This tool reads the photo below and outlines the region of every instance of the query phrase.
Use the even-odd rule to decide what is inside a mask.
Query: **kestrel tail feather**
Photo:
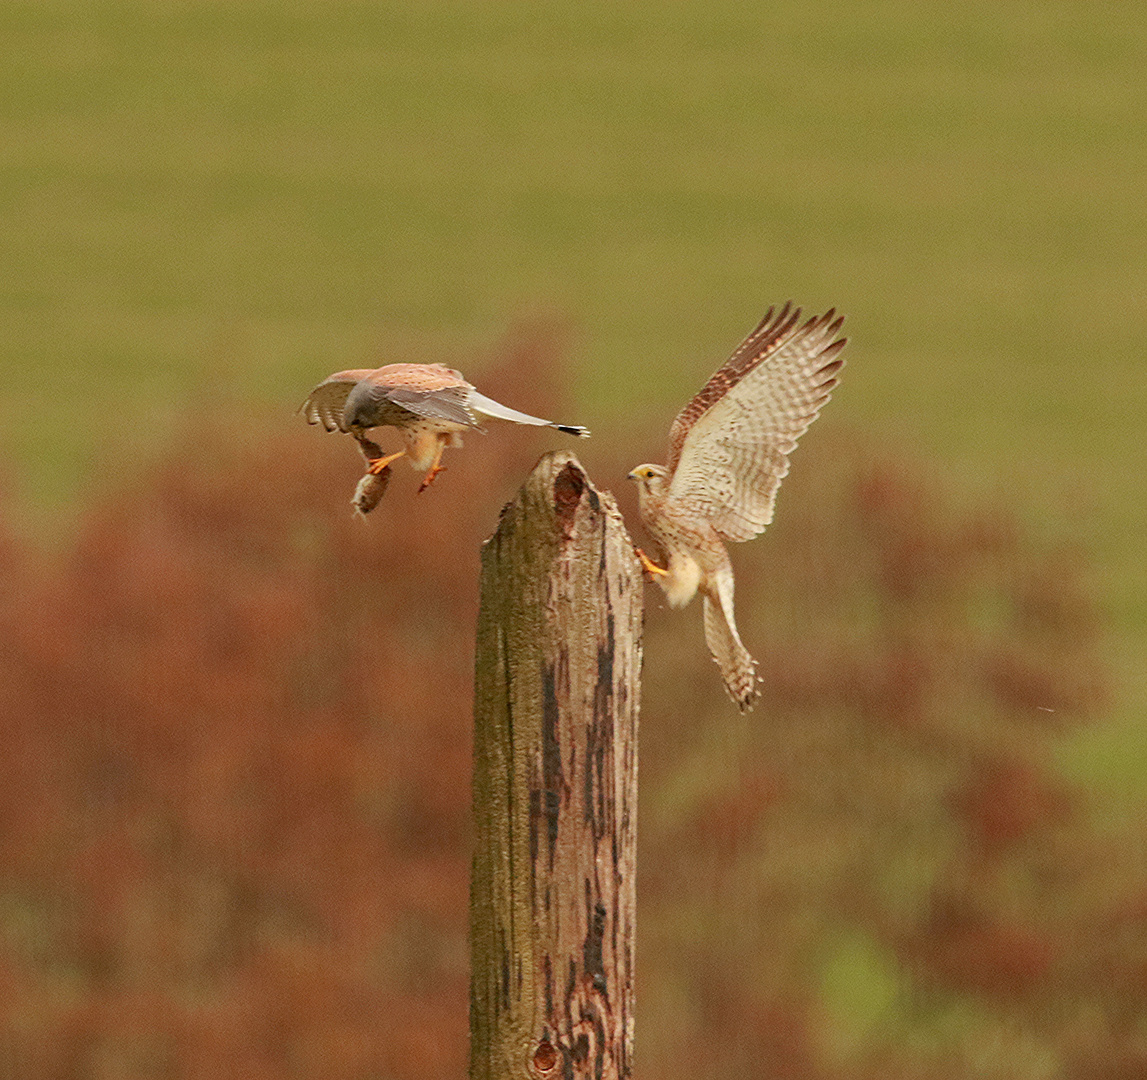
[[[581,437],[588,437],[590,433],[585,427],[558,424],[505,406],[475,391],[471,391],[468,397],[468,406],[476,411],[494,418],[527,425],[552,427],[563,432]]]
[[[733,611],[733,579],[731,571],[725,571],[715,576],[716,597],[706,593],[703,606],[705,639],[711,653],[720,671],[729,695],[742,712],[750,711],[759,695],[756,662],[742,643],[736,628]]]

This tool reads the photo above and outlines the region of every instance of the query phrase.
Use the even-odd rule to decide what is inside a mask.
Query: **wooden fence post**
[[[550,1080],[588,1077],[623,1080],[632,1074],[637,768],[643,581],[630,540],[612,497],[595,490],[574,456],[554,452],[540,460],[483,550],[476,662],[473,804],[475,843],[471,884],[471,1080]]]

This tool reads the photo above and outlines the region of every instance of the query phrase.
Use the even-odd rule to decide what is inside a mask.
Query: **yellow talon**
[[[391,463],[404,455],[406,451],[399,451],[390,455],[376,459],[371,461],[367,469],[367,473],[371,475],[380,475]]]
[[[645,571],[653,575],[657,575],[668,576],[668,570],[660,567],[651,561],[641,548],[635,548],[635,552],[639,559]]]
[[[419,493],[423,492],[433,481],[439,473],[445,471],[445,467],[440,464],[443,453],[446,446],[446,439],[439,438],[436,452],[431,466],[425,475],[419,488]]]
[[[425,474],[418,490],[421,494],[433,481],[439,473],[446,471],[446,467],[436,464]]]

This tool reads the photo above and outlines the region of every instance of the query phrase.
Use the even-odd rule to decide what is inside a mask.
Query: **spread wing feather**
[[[478,420],[467,404],[472,389],[465,384],[460,386],[450,386],[439,389],[423,391],[405,387],[379,386],[379,390],[392,402],[422,417],[447,421],[469,427],[480,428]]]
[[[333,374],[314,388],[300,409],[310,424],[322,424],[327,431],[345,431],[344,410],[351,391],[360,383],[366,382],[365,390],[372,398],[388,400],[419,416],[449,421],[470,427],[479,427],[476,416],[468,407],[468,397],[472,390],[457,371],[435,364],[431,365],[392,365],[379,369],[353,369]]]
[[[333,374],[315,387],[300,408],[309,424],[322,424],[326,431],[343,430],[343,413],[347,398],[355,385],[373,373],[374,369],[353,369]]]
[[[832,310],[799,326],[800,311],[786,304],[774,319],[772,309],[676,419],[672,428],[669,455],[670,499],[711,524],[728,541],[745,541],[759,534],[772,520],[777,488],[789,469],[788,456],[828,399],[844,361],[838,356],[847,339],[835,339],[844,321]]]

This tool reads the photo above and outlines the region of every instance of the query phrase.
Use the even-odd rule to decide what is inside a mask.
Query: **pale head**
[[[668,482],[668,472],[663,466],[652,464],[642,464],[634,468],[628,475],[627,478],[638,483],[640,492],[659,495],[665,492]]]

